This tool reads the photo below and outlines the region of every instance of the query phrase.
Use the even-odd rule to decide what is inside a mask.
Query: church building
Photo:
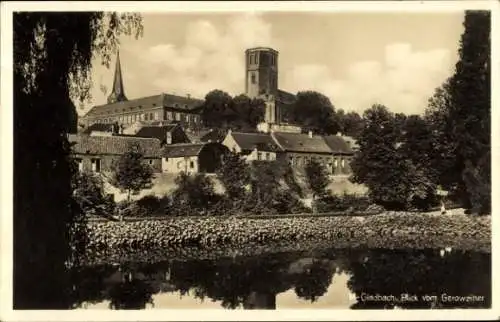
[[[189,96],[180,96],[164,93],[156,95],[129,100],[125,94],[119,52],[117,55],[112,91],[108,97],[107,104],[92,107],[90,111],[81,119],[82,125],[86,127],[96,123],[107,124],[111,124],[118,123],[121,127],[126,127],[138,122],[148,122],[155,121],[176,122],[189,129],[201,127],[201,123],[200,112],[202,107],[203,101]]]
[[[287,123],[286,114],[286,109],[293,105],[297,97],[293,94],[279,89],[278,84],[278,51],[267,47],[257,47],[255,48],[247,49],[245,53],[246,59],[245,92],[248,97],[253,98],[259,98],[265,100],[266,108],[264,122],[258,125],[258,130],[262,132],[279,131],[300,133],[302,128]]]

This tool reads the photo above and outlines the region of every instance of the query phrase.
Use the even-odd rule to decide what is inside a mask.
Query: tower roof
[[[121,101],[126,101],[128,100],[124,93],[123,80],[122,76],[120,60],[119,51],[117,53],[117,57],[116,61],[114,78],[112,91],[108,97],[108,102],[109,104]]]
[[[268,51],[272,52],[276,54],[278,54],[278,51],[272,48],[268,47],[254,47],[252,48],[247,48],[245,52],[260,51]]]

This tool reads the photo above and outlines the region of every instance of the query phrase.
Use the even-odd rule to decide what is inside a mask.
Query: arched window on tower
[[[256,84],[256,76],[253,72],[251,75],[251,82],[252,84]]]

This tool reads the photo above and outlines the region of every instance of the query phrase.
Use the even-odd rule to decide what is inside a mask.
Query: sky
[[[219,89],[234,95],[243,93],[245,89],[245,49],[256,46],[271,47],[279,51],[278,80],[279,88],[294,93],[305,90],[319,91],[329,97],[335,107],[350,111],[362,112],[376,103],[386,105],[391,111],[412,114],[422,113],[426,107],[428,99],[437,87],[452,74],[455,66],[460,38],[463,31],[463,12],[403,13],[277,12],[255,13],[192,13],[143,13],[144,34],[142,38],[122,37],[119,49],[126,96],[130,99],[163,93],[192,96],[202,98],[212,89]],[[100,65],[98,59],[94,60],[92,74],[93,80],[92,101],[79,109],[79,113],[83,114],[93,105],[104,104],[109,93],[104,94],[103,87],[111,89],[114,69],[114,57],[110,69]]]

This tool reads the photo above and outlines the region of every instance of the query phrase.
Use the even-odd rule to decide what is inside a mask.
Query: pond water
[[[232,256],[207,259],[170,257],[166,251],[163,259],[136,261],[123,261],[119,264],[102,262],[80,268],[76,273],[77,282],[75,307],[93,309],[149,309],[153,308],[174,309],[292,309],[306,308],[337,309],[490,308],[491,304],[491,253],[443,249],[318,249],[303,251],[269,252],[250,256]]]

